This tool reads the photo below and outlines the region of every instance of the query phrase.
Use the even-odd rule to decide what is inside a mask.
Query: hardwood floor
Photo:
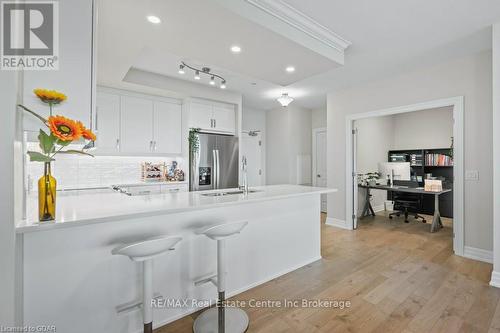
[[[362,220],[357,231],[342,230],[324,225],[325,216],[322,216],[322,253],[323,259],[236,296],[237,300],[299,300],[303,298],[310,300],[349,300],[352,306],[343,308],[245,308],[251,320],[248,332],[470,332],[500,332],[500,289],[488,286],[492,265],[452,255],[452,235],[451,222],[444,220],[445,228],[434,234],[428,233],[429,225],[413,221],[408,224],[403,223],[402,219],[389,220],[383,214],[375,217]],[[191,332],[196,313],[158,329],[155,333],[180,332]]]

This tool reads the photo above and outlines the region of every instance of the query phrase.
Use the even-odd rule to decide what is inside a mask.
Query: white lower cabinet
[[[178,155],[182,153],[182,105],[174,100],[158,97],[135,94],[129,94],[116,90],[106,89],[106,91],[98,91],[96,101],[96,114],[95,118],[97,139],[96,144],[96,154],[121,154],[125,155],[152,154],[169,154]]]

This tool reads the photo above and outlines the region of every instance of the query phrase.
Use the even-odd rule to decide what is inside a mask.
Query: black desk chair
[[[409,223],[408,218],[409,214],[413,212],[415,220],[421,218],[423,223],[427,223],[424,217],[417,213],[422,210],[422,195],[418,194],[399,192],[393,192],[394,208],[395,212],[388,215],[391,220],[395,214],[399,218],[403,213],[405,218],[405,223]],[[418,182],[410,181],[394,181],[394,185],[399,186],[407,186],[411,188],[415,188],[419,186]]]

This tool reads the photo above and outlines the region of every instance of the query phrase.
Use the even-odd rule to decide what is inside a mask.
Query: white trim
[[[500,162],[500,77],[500,62],[499,58],[500,54],[500,23],[495,23],[492,28],[492,88],[493,92],[492,105],[493,153],[493,226],[493,239],[494,265],[493,269],[497,271],[492,273],[492,281],[496,281],[494,285],[500,288],[500,205],[498,204],[500,201],[500,170],[498,166]],[[496,273],[496,278],[493,277]]]
[[[317,134],[323,132],[327,133],[327,128],[316,128],[312,129],[312,173],[311,178],[312,176],[312,182],[313,186],[316,186],[316,177],[317,173],[316,168],[316,143],[317,145],[316,138]]]
[[[491,286],[495,287],[500,288],[500,272],[494,271],[493,271],[491,276],[490,285]]]
[[[464,248],[464,252],[463,256],[467,258],[484,262],[488,263],[492,263],[493,261],[493,252],[491,251],[481,249],[473,247],[465,246]]]
[[[353,209],[353,179],[351,175],[353,170],[352,151],[352,136],[353,122],[356,120],[373,117],[386,116],[429,109],[449,106],[453,106],[453,114],[454,158],[453,215],[453,227],[455,236],[453,243],[454,254],[464,256],[464,96],[458,96],[456,97],[442,99],[409,105],[378,110],[363,113],[359,113],[346,116],[346,153],[345,157],[346,167],[346,207],[346,217],[350,215]]]
[[[325,224],[326,225],[343,229],[349,230],[353,230],[351,226],[344,220],[337,219],[335,218],[327,217]]]
[[[322,259],[322,256],[320,255],[297,265],[293,267],[277,273],[267,277],[261,280],[228,293],[226,295],[227,298],[229,298],[246,291],[284,275],[308,265]],[[204,308],[193,308],[195,309],[190,309],[161,321],[153,322],[154,329],[157,329],[161,327],[184,317],[194,313],[203,309]],[[136,333],[142,333],[143,329],[136,331]],[[215,302],[215,299],[211,300]]]
[[[349,47],[352,43],[332,31],[297,9],[281,0],[245,0],[246,2],[262,10],[294,28],[304,33],[322,43],[330,47],[342,52]]]

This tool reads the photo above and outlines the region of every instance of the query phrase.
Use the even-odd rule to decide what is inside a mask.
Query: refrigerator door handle
[[[216,150],[216,154],[217,166],[216,172],[217,176],[216,181],[217,182],[216,184],[218,190],[220,187],[220,163],[219,154],[219,150]]]
[[[217,161],[216,150],[213,150],[212,153],[212,162],[213,166],[212,175],[213,189],[217,189],[217,167],[218,169]]]

